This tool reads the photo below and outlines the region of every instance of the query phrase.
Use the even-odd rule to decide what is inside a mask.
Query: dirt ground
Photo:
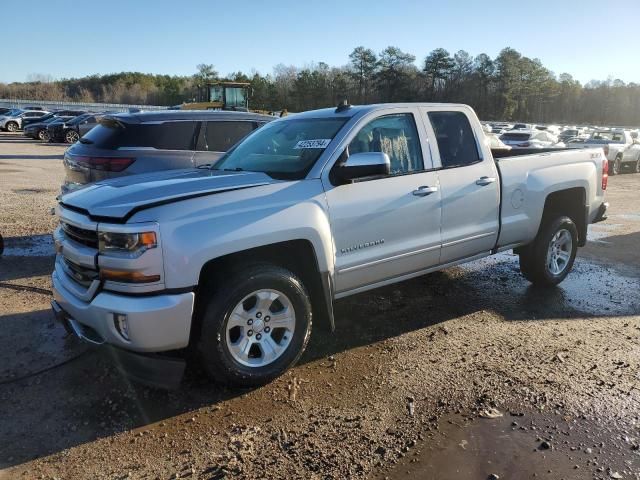
[[[316,325],[309,348],[299,365],[272,384],[255,390],[228,389],[210,382],[198,371],[190,370],[180,390],[167,392],[134,384],[118,373],[113,359],[68,337],[50,314],[50,274],[53,262],[50,234],[56,219],[49,214],[63,176],[61,157],[64,148],[23,141],[19,135],[0,134],[0,229],[7,246],[0,267],[0,479],[162,479],[283,478],[328,479],[356,478],[487,479],[640,479],[640,174],[611,177],[607,196],[611,204],[609,221],[590,227],[588,247],[581,249],[573,272],[559,288],[535,290],[519,275],[517,257],[508,253],[342,300],[336,303],[337,333],[331,334]]]

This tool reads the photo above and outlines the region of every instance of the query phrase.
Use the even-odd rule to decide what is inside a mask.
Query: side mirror
[[[355,179],[375,176],[390,175],[390,161],[389,157],[386,153],[378,152],[362,152],[350,155],[344,163],[338,166],[335,173],[338,181],[341,183],[348,183]]]

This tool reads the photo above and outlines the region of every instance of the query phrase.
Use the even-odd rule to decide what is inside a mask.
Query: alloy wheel
[[[296,322],[294,309],[291,301],[284,293],[270,289],[261,289],[246,296],[232,310],[225,327],[226,345],[229,353],[234,360],[242,365],[252,367],[264,367],[274,362],[286,351],[292,340]]]
[[[549,244],[547,255],[547,267],[552,275],[557,275],[555,276],[562,274],[567,267],[571,258],[573,244],[573,240],[570,232],[565,229],[561,229],[554,234]]]

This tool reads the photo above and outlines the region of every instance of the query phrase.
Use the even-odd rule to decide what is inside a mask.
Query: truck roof
[[[416,102],[414,103],[388,103],[364,105],[351,105],[341,110],[335,107],[313,110],[294,114],[287,118],[313,118],[336,117],[345,117],[349,118],[358,114],[362,114],[378,110],[398,107],[436,107],[445,109],[454,107],[459,108],[459,107],[470,108],[469,106],[464,104],[442,103],[436,103]]]

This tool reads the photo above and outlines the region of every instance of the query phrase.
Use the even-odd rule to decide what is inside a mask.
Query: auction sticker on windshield
[[[323,149],[327,147],[331,141],[331,139],[311,139],[309,140],[304,140],[298,141],[294,148],[295,149]]]

